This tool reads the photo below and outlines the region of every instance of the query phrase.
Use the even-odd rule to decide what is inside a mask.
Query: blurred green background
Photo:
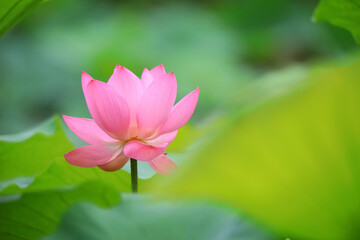
[[[279,70],[295,65],[307,66],[313,62],[328,58],[339,58],[354,50],[356,46],[350,34],[345,30],[326,24],[314,24],[311,18],[317,2],[312,0],[289,1],[285,0],[197,1],[135,1],[53,0],[37,8],[14,28],[0,39],[0,70],[1,74],[0,87],[0,134],[16,133],[32,126],[58,113],[83,117],[89,116],[82,93],[80,81],[81,71],[85,71],[97,79],[105,81],[109,78],[116,64],[122,65],[140,75],[144,67],[150,68],[163,63],[168,72],[174,71],[179,82],[178,99],[197,86],[201,88],[201,97],[192,121],[198,122],[225,112],[237,103],[239,92],[244,85],[255,81],[261,75],[270,71]]]
[[[205,239],[241,239],[245,240],[300,239],[321,240],[358,239],[360,226],[360,78],[359,47],[349,31],[317,20],[325,20],[348,29],[359,43],[360,0],[354,0],[296,0],[269,0],[125,1],[66,0],[34,1],[0,0],[0,35],[0,41],[0,239]],[[201,92],[197,108],[189,123],[180,130],[176,140],[168,147],[169,156],[181,166],[179,172],[169,177],[158,176],[145,164],[140,164],[140,196],[130,195],[129,167],[111,174],[96,168],[81,168],[70,165],[63,158],[64,153],[84,144],[63,123],[58,114],[90,118],[81,89],[81,72],[85,71],[96,79],[107,81],[117,63],[140,75],[143,69],[163,64],[168,72],[175,72],[178,83],[178,100],[200,85]],[[22,14],[32,9],[16,26],[5,32],[19,19],[15,12]],[[4,14],[7,7],[12,10]]]

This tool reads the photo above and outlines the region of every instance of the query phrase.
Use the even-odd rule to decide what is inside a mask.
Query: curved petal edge
[[[147,144],[135,141],[133,141],[127,143],[124,148],[124,154],[130,158],[131,158],[142,161],[149,161],[157,157],[162,154],[165,150],[168,144],[164,144],[157,146],[147,145]]]
[[[95,166],[104,164],[112,158],[117,151],[117,147],[111,147],[96,145],[87,145],[89,146],[84,146],[76,149],[64,155],[65,158],[67,162],[73,165],[81,167],[93,167]]]
[[[199,95],[200,89],[198,86],[198,88],[191,92],[179,101],[172,109],[163,125],[161,127],[159,131],[160,134],[171,132],[176,130],[180,128],[186,124],[191,117],[195,110]]]
[[[116,171],[120,169],[129,161],[129,157],[127,157],[122,151],[120,154],[113,159],[102,165],[98,165],[99,168],[105,171],[111,172]]]
[[[175,163],[164,154],[163,154],[148,162],[151,167],[157,172],[162,175],[168,175],[174,172],[178,167]]]
[[[67,125],[71,130],[73,132],[82,140],[89,144],[96,145],[114,145],[119,144],[119,140],[112,138],[105,133],[102,129],[98,127],[93,119],[81,118],[73,117],[65,115],[62,115],[64,120]]]
[[[129,106],[124,98],[111,86],[103,82],[95,80],[91,80],[88,84],[86,89],[87,93],[87,97],[86,99],[89,110],[94,120],[99,127],[104,130],[107,134],[116,139],[122,140],[126,140],[130,134],[128,132],[130,124],[130,111]]]

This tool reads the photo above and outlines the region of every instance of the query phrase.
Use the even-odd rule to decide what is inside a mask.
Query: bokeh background
[[[350,32],[325,22],[316,22],[314,12],[320,2],[312,0],[198,0],[194,1],[164,0],[147,1],[51,0],[37,7],[0,39],[0,239],[235,239],[251,240],[300,239],[321,240],[358,239],[360,226],[360,93],[360,71],[359,48]],[[163,63],[167,72],[175,72],[178,83],[178,100],[198,86],[201,90],[198,106],[189,123],[180,130],[177,138],[167,150],[171,158],[181,166],[179,172],[169,177],[159,176],[144,163],[140,163],[140,196],[130,194],[129,166],[115,173],[103,172],[97,168],[85,169],[66,164],[62,154],[84,144],[64,124],[59,116],[63,114],[80,117],[90,117],[81,88],[81,72],[85,71],[98,80],[107,81],[117,63],[140,75],[145,67],[149,69]],[[350,0],[323,0],[323,13],[332,6],[335,11],[327,13],[338,17],[349,16],[358,21],[360,13]],[[0,0],[0,14],[5,2]]]
[[[163,63],[168,72],[174,71],[179,82],[178,97],[182,97],[197,86],[201,86],[201,96],[197,110],[192,120],[196,123],[238,105],[239,93],[244,85],[254,82],[264,74],[285,69],[294,66],[306,67],[311,63],[329,58],[341,58],[354,51],[356,44],[348,31],[325,23],[316,25],[311,19],[318,1],[308,0],[289,1],[281,0],[200,1],[85,1],[55,0],[42,5],[29,15],[13,29],[0,39],[0,68],[1,76],[0,101],[1,107],[0,134],[17,133],[49,118],[54,114],[59,113],[75,116],[89,116],[81,90],[80,77],[83,70],[98,80],[107,81],[117,63],[140,75],[144,67],[150,68]]]

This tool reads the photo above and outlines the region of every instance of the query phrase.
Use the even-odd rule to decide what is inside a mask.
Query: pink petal
[[[149,86],[153,81],[154,80],[153,76],[150,71],[146,68],[145,68],[142,74],[141,79],[142,82],[145,87]]]
[[[190,93],[179,101],[174,107],[170,113],[164,124],[162,126],[159,131],[161,133],[165,133],[174,131],[180,128],[185,125],[192,115],[196,107],[199,95],[199,90],[200,92],[199,86],[198,88]]]
[[[175,171],[178,167],[175,163],[163,154],[150,161],[148,161],[149,165],[157,172],[160,174],[164,175],[168,175]]]
[[[93,80],[94,80],[90,75],[83,71],[82,73],[81,80],[83,92],[87,105],[88,105],[88,94],[89,96],[88,92],[87,87],[90,81]]]
[[[98,167],[105,171],[112,172],[112,171],[116,171],[122,168],[129,160],[129,159],[122,151],[117,157],[103,165],[99,165]]]
[[[116,65],[113,73],[108,82],[108,84],[112,86],[124,97],[127,102],[129,106],[130,112],[130,125],[134,131],[137,129],[136,109],[139,99],[143,92],[143,85],[140,79],[136,75],[126,68],[119,65]],[[134,132],[130,134],[136,137],[137,133]]]
[[[134,141],[127,143],[124,148],[124,154],[129,157],[137,160],[144,161],[149,161],[153,159],[162,154],[165,150],[168,144],[165,144],[157,146],[153,146],[145,144],[140,142]]]
[[[92,80],[94,79],[90,76],[90,75],[83,71],[82,74],[81,80],[82,84],[82,86],[84,93],[88,83]]]
[[[89,146],[84,146],[76,149],[64,155],[65,158],[70,164],[81,167],[92,167],[103,164],[110,160],[117,151],[117,147],[111,147],[96,145],[87,145]]]
[[[159,65],[150,70],[150,71],[154,78],[155,79],[165,74],[166,74],[166,72],[162,63],[161,65]]]
[[[112,75],[109,80],[108,83],[110,85],[120,92],[120,94],[126,98],[126,100],[132,100],[139,97],[139,91],[143,90],[142,86],[141,81],[136,75],[126,68],[119,65],[116,65]],[[143,92],[140,92],[140,96],[141,94]]]
[[[159,78],[154,80],[145,90],[138,107],[138,119],[139,137],[143,139],[147,138],[154,134],[167,117],[175,101],[176,95],[176,79],[174,73],[169,73]]]
[[[91,80],[88,84],[86,89],[87,95],[87,104],[90,112],[94,120],[99,127],[104,130],[107,134],[116,139],[123,140],[127,140],[129,136],[128,137],[128,132],[130,121],[130,112],[129,107],[125,99],[111,86],[101,81]]]
[[[146,143],[150,145],[155,146],[166,144],[168,145],[174,140],[176,136],[178,131],[177,130],[172,132],[163,134],[154,139],[145,141]]]
[[[98,127],[93,119],[80,118],[63,115],[63,118],[68,127],[81,139],[89,144],[98,145],[113,145],[118,144],[119,141],[108,136],[103,130]]]
[[[82,84],[83,93],[86,101],[87,103],[87,87],[90,81],[94,79],[90,76],[90,75],[83,71],[82,74],[81,80]]]

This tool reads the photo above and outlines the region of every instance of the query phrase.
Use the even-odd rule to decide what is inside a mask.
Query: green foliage
[[[243,220],[236,214],[232,212],[210,204],[198,203],[191,203],[173,204],[161,202],[152,202],[141,200],[131,196],[131,198],[124,198],[124,202],[117,206],[111,209],[102,209],[96,206],[88,204],[79,204],[68,211],[63,219],[59,228],[55,234],[46,238],[47,240],[78,239],[96,240],[98,239],[119,240],[124,239],[141,240],[145,239],[150,240],[166,239],[179,240],[186,240],[190,239],[203,240],[211,240],[215,239],[230,240],[240,239],[253,240],[269,240],[274,238],[264,231],[259,231],[252,225]]]
[[[39,5],[47,1],[48,0],[0,0],[0,36],[2,35],[18,22],[29,12]]]
[[[355,39],[358,44],[360,44],[360,28],[359,24],[360,20],[360,0],[321,0],[321,1],[315,11],[314,16],[315,21],[327,21],[334,25],[345,28],[351,32]]]
[[[162,4],[88,0],[61,0],[48,3],[37,14],[33,14],[14,31],[0,39],[0,107],[1,111],[0,132],[13,132],[31,125],[57,112],[86,118],[88,113],[81,90],[80,74],[83,69],[97,79],[107,80],[115,64],[124,65],[140,75],[144,66],[150,68],[163,62],[168,71],[175,71],[178,81],[178,99],[197,86],[202,87],[199,102],[191,123],[180,130],[177,139],[168,147],[169,156],[180,165],[180,173],[172,178],[157,175],[150,181],[140,180],[140,192],[145,188],[178,198],[212,199],[235,207],[228,211],[206,203],[151,203],[131,198],[111,209],[100,209],[118,204],[122,193],[130,191],[130,176],[125,170],[109,173],[96,168],[81,168],[69,165],[62,156],[74,148],[63,132],[61,121],[58,117],[33,130],[18,135],[0,136],[0,239],[38,239],[52,233],[61,221],[60,229],[48,239],[213,239],[273,239],[272,235],[249,224],[238,216],[243,213],[285,238],[296,239],[356,239],[359,234],[360,187],[360,133],[359,124],[360,84],[356,78],[360,73],[360,62],[343,62],[341,67],[336,64],[309,70],[312,59],[341,56],[353,51],[355,44],[349,34],[344,34],[342,29],[311,23],[308,19],[316,4],[312,1],[260,0],[198,2],[194,4],[177,1],[166,2],[161,0]],[[324,20],[350,30],[359,43],[359,0],[322,0],[314,14],[314,20]],[[43,0],[0,0],[0,36]],[[141,177],[149,177],[154,173],[146,162],[140,164]],[[298,64],[258,77],[262,72],[305,61],[310,64]]]
[[[28,186],[22,189],[13,184],[8,186],[3,189],[0,195],[7,195],[25,192],[33,192],[64,188],[70,186],[76,186],[91,181],[97,181],[111,185],[120,192],[130,192],[130,174],[122,170],[115,172],[106,172],[96,167],[94,168],[81,168],[68,164],[63,157],[58,157],[53,162],[46,170],[38,174]],[[142,180],[139,181],[141,191]]]
[[[89,201],[101,206],[111,206],[119,202],[119,192],[130,192],[130,175],[124,171],[108,173],[96,168],[80,168],[68,164],[62,155],[74,148],[65,135],[59,116],[55,118],[36,128],[20,134],[0,137],[0,161],[1,165],[0,172],[0,218],[0,239],[37,239],[50,233],[55,229],[63,213],[76,202]]]
[[[360,163],[360,114],[359,110],[360,98],[360,83],[357,78],[360,74],[360,60],[344,62],[342,67],[330,66],[321,66],[312,71],[309,77],[290,94],[285,94],[250,111],[241,113],[218,137],[198,154],[189,160],[189,166],[180,170],[179,174],[168,180],[162,178],[160,183],[153,188],[164,194],[176,197],[198,197],[214,199],[238,207],[251,217],[260,221],[284,236],[296,239],[355,239],[358,234],[359,219],[357,214],[360,208]]]
[[[120,201],[120,197],[114,189],[108,186],[95,182],[89,182],[75,189],[59,190],[41,192],[27,193],[14,201],[4,202],[4,198],[0,198],[0,212],[0,239],[13,240],[34,239],[38,239],[49,234],[56,229],[63,214],[68,208],[77,202],[84,201],[89,201],[104,207],[109,207]]]
[[[48,121],[39,128],[16,135],[0,136],[0,161],[2,168],[0,168],[0,191],[0,195],[9,195],[27,192],[50,190],[83,184],[89,181],[98,181],[112,185],[120,192],[126,192],[130,191],[130,176],[126,171],[110,172],[112,173],[105,172],[98,168],[82,168],[71,165],[66,162],[63,155],[74,148],[65,135],[59,118],[55,117],[53,121]],[[140,180],[140,188],[143,181]]]
[[[119,239],[119,230],[124,239],[132,238],[137,239],[158,239],[163,237],[171,239],[186,239],[193,237],[197,239],[209,239],[219,237],[223,239],[237,239],[242,236],[251,239],[274,239],[266,232],[260,231],[252,225],[239,218],[237,214],[204,204],[188,205],[183,204],[175,206],[170,204],[158,203],[146,204],[142,201],[129,201],[125,204],[120,204],[116,208],[108,210],[101,209],[96,206],[109,207],[114,205],[120,201],[119,193],[130,192],[130,177],[128,173],[122,170],[113,173],[105,172],[97,168],[81,168],[70,165],[63,159],[63,154],[73,148],[70,142],[66,138],[62,128],[60,119],[56,117],[39,127],[21,134],[6,136],[1,136],[2,161],[4,168],[2,168],[2,190],[0,194],[0,238],[12,240],[29,239],[39,239],[52,233],[62,221],[61,227],[50,239],[64,238],[69,239],[80,237],[91,239],[105,238],[110,239]],[[217,122],[192,133],[185,129],[185,134],[198,138],[220,124]],[[92,202],[98,206],[83,204],[71,209],[74,204],[79,202]],[[190,143],[180,141],[180,150]],[[16,159],[16,164],[8,163],[9,159]],[[61,222],[62,215],[70,209]],[[140,191],[144,181],[140,179]],[[35,159],[32,165],[30,160]]]
[[[56,157],[63,156],[66,152],[70,151],[73,147],[62,130],[61,121],[58,116],[54,118],[56,119],[48,121],[41,126],[32,130],[20,134],[7,136],[0,136],[0,166],[1,164],[0,173],[0,181],[18,177],[32,176],[46,169],[49,165]]]
[[[25,129],[56,113],[62,113],[73,116],[89,117],[80,83],[81,71],[86,71],[95,78],[104,81],[109,78],[116,63],[127,67],[139,75],[144,67],[151,68],[162,63],[169,72],[174,71],[178,80],[178,99],[197,87],[202,88],[198,106],[191,121],[197,123],[217,111],[225,111],[229,105],[234,106],[232,101],[237,91],[264,71],[282,68],[296,62],[301,62],[316,58],[333,57],[353,51],[356,46],[351,36],[342,31],[332,33],[325,24],[315,24],[310,21],[309,17],[316,5],[315,1],[260,0],[224,1],[213,1],[212,5],[200,0],[195,3],[180,0],[170,1],[159,0],[164,3],[159,5],[146,1],[123,1],[73,0],[49,1],[39,8],[17,27],[17,32],[6,34],[0,41],[0,70],[3,83],[0,88],[0,108],[3,114],[0,120],[0,133],[10,133]],[[10,104],[6,104],[9,98],[14,99]],[[17,70],[20,65],[22,71]]]

